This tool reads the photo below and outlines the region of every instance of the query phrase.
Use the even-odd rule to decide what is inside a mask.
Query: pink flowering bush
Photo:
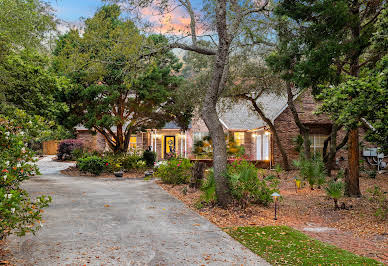
[[[185,184],[189,182],[191,175],[191,168],[192,166],[191,161],[185,158],[174,158],[169,160],[165,163],[158,166],[156,173],[156,176],[160,177],[163,182],[169,184]]]
[[[39,173],[37,166],[34,164],[33,151],[27,147],[26,143],[28,143],[30,137],[22,124],[17,119],[10,119],[0,115],[0,239],[5,237],[10,234],[14,233],[18,235],[23,235],[29,232],[34,232],[42,226],[42,208],[47,207],[52,198],[41,196],[33,200],[24,189],[20,187],[21,182],[27,179],[31,176]]]

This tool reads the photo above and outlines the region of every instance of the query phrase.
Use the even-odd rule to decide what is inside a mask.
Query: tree
[[[147,37],[140,34],[134,23],[120,18],[121,12],[118,5],[108,5],[99,9],[93,17],[85,21],[85,32],[81,35],[77,30],[73,30],[60,38],[55,53],[56,57],[55,68],[72,79],[74,87],[64,96],[72,111],[68,121],[75,123],[81,123],[90,130],[101,133],[111,149],[115,152],[127,152],[132,134],[142,129],[161,127],[166,122],[175,118],[168,110],[169,103],[174,101],[174,93],[178,88],[182,78],[175,75],[181,66],[177,59],[171,52],[165,53],[151,53],[153,47],[167,41],[164,37],[157,35]]]
[[[225,175],[227,162],[227,152],[223,128],[218,116],[217,109],[217,102],[224,91],[226,82],[228,78],[228,73],[229,57],[232,47],[247,21],[257,19],[269,2],[265,0],[263,3],[247,0],[239,2],[235,1],[219,0],[206,2],[206,18],[202,21],[200,17],[194,10],[192,1],[188,0],[178,0],[170,2],[148,1],[132,1],[122,0],[132,7],[133,5],[142,7],[156,5],[158,9],[165,13],[170,12],[179,6],[186,12],[190,19],[190,33],[191,43],[174,41],[169,44],[167,48],[177,48],[215,57],[212,69],[212,77],[205,94],[201,112],[204,121],[209,130],[210,135],[213,141],[214,155],[214,169],[217,199],[219,204],[224,207],[230,202],[231,196],[227,179]],[[214,34],[213,40],[217,40],[215,49],[200,45],[198,34],[198,22],[208,22],[207,28],[211,29]]]
[[[11,104],[16,107],[25,111],[31,115],[39,115],[53,121],[57,121],[59,115],[67,112],[67,107],[65,103],[59,101],[59,97],[63,90],[66,90],[69,84],[68,80],[63,77],[59,77],[52,71],[48,69],[49,63],[49,59],[45,56],[31,49],[25,49],[17,52],[10,52],[0,63],[0,71],[2,74],[0,77],[0,93],[7,105]]]
[[[55,21],[49,5],[39,0],[2,0],[0,3],[0,18],[0,61],[2,60],[2,56],[6,55],[9,49],[18,49],[27,47],[32,48],[43,48],[42,41],[47,40],[47,34],[51,31],[55,30]]]
[[[287,30],[283,36],[295,35],[293,39],[288,38],[286,45],[291,48],[291,56],[283,58],[291,68],[288,74],[289,81],[302,88],[311,86],[316,94],[320,84],[335,86],[351,77],[357,78],[364,67],[375,62],[380,58],[382,54],[370,53],[371,40],[376,29],[375,24],[385,5],[385,1],[334,0],[316,1],[292,0],[281,1],[276,12],[285,19],[288,24]],[[358,129],[353,127],[349,133],[348,149],[349,177],[346,181],[348,195],[360,196],[359,183],[359,152]],[[336,145],[335,140],[332,139],[332,145]]]
[[[283,161],[283,165],[286,170],[290,169],[288,158],[276,129],[271,120],[266,114],[265,108],[261,105],[260,101],[261,97],[270,94],[282,96],[285,90],[285,83],[277,76],[272,73],[264,64],[261,55],[259,55],[255,58],[251,58],[251,56],[254,51],[250,50],[248,55],[244,55],[244,53],[239,54],[232,57],[230,69],[231,73],[228,83],[228,96],[240,101],[242,100],[248,103],[257,114],[269,127],[274,136],[274,139],[281,153]]]

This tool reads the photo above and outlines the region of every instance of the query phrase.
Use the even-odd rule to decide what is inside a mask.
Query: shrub
[[[331,180],[328,184],[325,190],[326,190],[326,192],[327,196],[334,200],[335,208],[335,210],[339,209],[338,202],[339,199],[343,196],[344,186],[343,182]]]
[[[274,176],[269,176],[261,180],[258,178],[258,169],[253,164],[243,160],[236,160],[229,166],[226,174],[229,181],[229,185],[233,199],[243,207],[246,207],[248,203],[267,205],[273,201],[271,194],[278,191],[279,180]],[[197,207],[202,207],[202,203],[212,203],[216,201],[216,189],[213,169],[210,169],[206,178],[201,186],[202,194],[199,202],[197,203]]]
[[[381,220],[386,220],[388,217],[388,199],[385,195],[383,191],[377,186],[375,185],[373,189],[370,188],[366,191],[371,195],[367,198],[373,203],[375,203],[375,216]]]
[[[202,201],[197,204],[197,207],[202,207],[202,202],[208,203],[207,204],[216,202],[216,187],[215,183],[214,172],[213,168],[212,168],[208,170],[208,173],[206,179],[204,179],[201,187],[201,191],[203,192],[201,196],[200,201]]]
[[[312,190],[314,189],[314,185],[317,184],[319,186],[325,183],[326,178],[326,174],[324,162],[323,163],[322,156],[318,153],[313,156],[311,160],[305,159],[303,155],[301,155],[299,160],[295,161],[294,160],[294,164],[299,170],[299,172],[302,178],[308,182]]]
[[[73,156],[73,151],[77,149],[81,149],[83,148],[83,144],[82,141],[75,139],[69,139],[61,141],[58,147],[58,151],[57,154],[58,160],[69,160],[74,159]]]
[[[28,148],[26,144],[32,139],[28,127],[34,126],[29,120],[22,122],[26,115],[22,112],[15,112],[11,118],[0,115],[0,239],[12,234],[16,234],[20,236],[24,235],[29,232],[33,233],[41,227],[42,213],[42,208],[47,207],[49,202],[51,201],[51,197],[42,196],[32,199],[27,192],[21,188],[21,183],[32,175],[39,174],[38,168],[34,163],[34,154],[32,150]]]
[[[169,184],[185,184],[189,182],[191,175],[191,169],[192,165],[188,159],[182,158],[175,158],[170,160],[165,164],[160,165],[156,172],[156,176],[160,177],[163,182]]]
[[[77,160],[84,157],[90,156],[92,155],[87,152],[82,148],[75,148],[71,153],[72,160],[73,159]]]
[[[134,169],[142,168],[142,163],[138,162],[142,160],[142,157],[138,155],[134,154],[133,155],[129,154],[120,154],[108,153],[104,155],[104,159],[109,163],[109,167],[107,167],[107,171],[113,172],[114,171],[122,170],[127,171]],[[116,166],[119,165],[119,167]]]
[[[237,200],[242,207],[246,207],[248,203],[252,203],[266,205],[273,201],[271,194],[278,191],[277,187],[279,183],[278,179],[273,177],[260,180],[258,176],[258,171],[254,165],[246,161],[241,161],[235,168],[233,165],[229,169],[228,174],[232,196]]]
[[[103,171],[107,169],[109,165],[108,161],[100,157],[96,156],[92,156],[83,158],[77,160],[77,167],[80,171],[87,172],[91,173],[95,175],[100,175]]]
[[[153,167],[156,160],[156,153],[152,151],[148,150],[145,150],[143,154],[143,158],[142,159],[147,163],[145,164],[149,167]]]
[[[136,168],[138,169],[142,169],[146,168],[147,165],[145,161],[143,160],[139,160],[138,162],[137,160]]]

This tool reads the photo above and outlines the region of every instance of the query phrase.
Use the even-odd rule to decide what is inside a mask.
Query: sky
[[[80,17],[86,17],[84,18],[90,17],[94,14],[98,7],[103,5],[102,1],[96,0],[48,0],[48,1],[54,9],[58,18],[67,22],[75,22],[79,21]]]
[[[67,31],[69,27],[78,25],[81,18],[85,18],[92,17],[98,8],[107,3],[100,0],[47,0],[55,10],[57,18],[68,23],[60,23],[58,26],[58,30],[63,33]],[[141,10],[144,19],[153,24],[153,30],[158,33],[165,33],[170,32],[179,33],[188,32],[190,20],[186,12],[181,8],[176,8],[171,14],[162,16],[155,15],[159,13],[149,6]],[[194,8],[200,6],[200,0],[191,0]],[[197,28],[198,33],[202,32],[200,28]]]

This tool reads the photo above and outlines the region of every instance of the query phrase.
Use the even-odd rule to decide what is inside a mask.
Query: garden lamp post
[[[277,201],[279,196],[280,198],[280,194],[276,192],[274,192],[271,196],[273,197],[275,205],[275,215],[274,220],[277,220]]]

